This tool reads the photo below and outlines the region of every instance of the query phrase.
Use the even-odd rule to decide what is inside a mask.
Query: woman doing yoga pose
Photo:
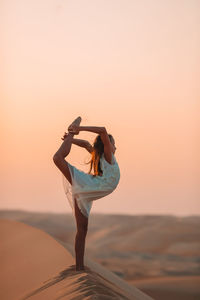
[[[112,135],[108,134],[105,127],[85,126],[80,126],[81,119],[79,116],[68,128],[68,133],[65,133],[62,139],[64,140],[58,151],[54,154],[53,159],[55,164],[63,174],[63,179],[64,189],[75,216],[76,219],[77,231],[75,239],[76,270],[84,270],[84,260],[85,240],[88,228],[88,220],[93,201],[104,197],[112,192],[118,185],[120,177],[120,172],[118,164],[114,155],[116,148],[114,139]],[[84,148],[91,154],[90,167],[89,173],[86,173],[78,169],[65,160],[65,158],[70,152],[72,143]],[[74,139],[74,135],[78,135],[80,131],[89,131],[98,134],[92,146],[87,140]]]

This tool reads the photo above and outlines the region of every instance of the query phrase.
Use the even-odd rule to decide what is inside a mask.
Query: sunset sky
[[[121,170],[121,179],[118,187],[111,195],[93,202],[92,213],[155,214],[169,214],[180,215],[200,214],[199,170],[198,166],[199,146],[199,114],[200,84],[200,0],[142,0],[138,1],[130,0],[89,0],[2,0],[0,4],[1,84],[1,209],[23,209],[33,211],[72,212],[62,186],[62,175],[53,162],[52,157],[62,143],[61,137],[68,126],[78,115],[82,116],[82,126],[105,126],[115,139],[117,149],[115,155]],[[89,166],[83,164],[90,159],[89,153],[73,144],[71,152],[67,159],[70,163],[87,172]],[[76,137],[87,139],[92,143],[96,134],[82,132]]]

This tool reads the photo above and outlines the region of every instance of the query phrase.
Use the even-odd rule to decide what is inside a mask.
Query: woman
[[[88,226],[88,220],[93,201],[104,197],[112,192],[117,187],[120,177],[120,172],[119,167],[114,155],[116,148],[114,139],[112,135],[108,134],[105,127],[84,126],[80,126],[81,119],[79,116],[68,128],[68,134],[65,132],[63,139],[64,141],[53,157],[53,161],[63,174],[65,192],[75,215],[77,227],[77,232],[75,240],[76,266],[76,270],[85,270],[84,265],[84,258],[85,242]],[[86,173],[78,169],[65,160],[65,158],[70,152],[72,143],[85,148],[91,154],[90,169],[89,173]],[[99,134],[98,135],[95,140],[93,146],[87,141],[78,139],[74,139],[74,135],[78,135],[80,131],[87,131]],[[90,173],[93,169],[93,174]]]

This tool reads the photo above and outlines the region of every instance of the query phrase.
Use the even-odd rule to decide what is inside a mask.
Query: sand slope
[[[120,289],[128,291],[131,286],[136,287],[156,300],[163,300],[167,299],[180,300],[200,300],[200,233],[199,229],[200,223],[200,216],[192,216],[182,217],[166,215],[165,216],[151,215],[129,216],[131,215],[113,215],[91,214],[89,222],[89,228],[86,241],[86,262],[93,272],[96,271],[100,276],[102,271],[104,279],[112,281],[120,287]],[[67,249],[69,254],[70,252],[74,258],[74,240],[76,232],[76,227],[74,215],[23,211],[19,210],[0,210],[0,218],[18,221],[42,230],[55,239]]]
[[[137,216],[123,215],[102,215],[93,213],[90,217],[87,237],[86,242],[86,253],[89,258],[103,266],[119,276],[124,280],[128,282],[132,280],[160,277],[189,276],[200,276],[200,229],[200,216],[194,216],[180,217],[167,215],[163,216],[153,215],[141,215]],[[56,238],[73,246],[76,232],[76,226],[74,216],[67,214],[61,214],[7,210],[0,210],[0,218],[16,220],[38,228]]]
[[[60,299],[64,300],[103,299],[120,299],[143,300],[151,300],[152,298],[148,296],[135,287],[131,286],[120,278],[96,263],[92,262],[87,256],[85,259],[86,271],[76,272],[74,269],[75,263],[73,255],[73,248],[55,239],[46,233],[38,229],[24,223],[11,220],[1,219],[0,224],[1,250],[0,254],[1,260],[0,285],[0,299],[5,300],[23,300],[28,299],[47,300]]]

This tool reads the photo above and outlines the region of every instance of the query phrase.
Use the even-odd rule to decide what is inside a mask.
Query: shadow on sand
[[[94,272],[89,268],[85,265],[85,270],[75,271],[75,265],[72,265],[60,272],[58,275],[43,282],[43,285],[27,294],[22,298],[18,300],[25,300],[40,293],[45,290],[65,280],[65,287],[59,287],[59,295],[54,299],[58,300],[63,298],[70,294],[70,300],[81,300],[86,297],[94,295],[98,295],[97,300],[99,296],[102,299],[122,299],[126,300],[129,299],[122,294],[118,292],[111,291],[110,287],[106,285],[106,282],[104,278],[98,274]]]

